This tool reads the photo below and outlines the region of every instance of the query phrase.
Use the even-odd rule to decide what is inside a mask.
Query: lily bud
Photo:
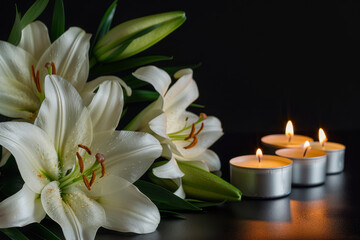
[[[94,48],[94,55],[99,62],[112,62],[127,58],[136,54],[150,47],[165,37],[180,26],[186,20],[185,13],[181,11],[175,11],[173,12],[169,12],[147,16],[127,21],[114,27],[97,42]]]
[[[202,200],[207,201],[239,201],[241,198],[241,194],[240,190],[235,187],[221,178],[207,171],[195,166],[185,162],[178,161],[178,165],[181,170],[185,175],[182,178],[182,185],[187,198]],[[172,191],[174,191],[177,189],[177,185],[170,179],[164,179],[156,177],[152,172],[152,168],[157,167],[166,163],[166,161],[161,161],[153,164],[149,173],[149,178],[155,183]]]

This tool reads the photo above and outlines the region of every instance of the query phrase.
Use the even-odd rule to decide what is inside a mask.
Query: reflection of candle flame
[[[258,159],[258,160],[260,164],[263,155],[262,151],[259,147],[256,152],[256,156]]]
[[[309,141],[305,141],[304,145],[303,143],[304,154],[303,152],[303,157],[305,157],[308,150],[311,149]]]
[[[287,123],[285,131],[285,134],[288,138],[289,142],[291,142],[292,137],[294,134],[294,130],[292,122],[289,120]]]
[[[323,148],[325,144],[325,143],[327,140],[326,134],[325,133],[323,129],[321,128],[319,128],[319,141]]]

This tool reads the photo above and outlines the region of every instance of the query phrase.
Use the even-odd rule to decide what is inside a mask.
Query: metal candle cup
[[[271,134],[273,135],[268,135],[261,138],[261,141],[264,151],[270,154],[275,154],[276,149],[287,148],[294,148],[301,147],[304,142],[307,141],[311,142],[313,139],[309,137],[301,135],[293,135],[289,142],[289,137],[284,134]]]
[[[276,151],[276,155],[283,157],[289,158],[293,161],[292,184],[296,186],[312,186],[322,184],[325,182],[326,174],[326,152],[325,152],[319,150],[309,149],[304,157],[304,148],[284,148]]]
[[[342,144],[331,142],[326,142],[325,141],[324,146],[318,142],[311,142],[310,144],[312,148],[312,149],[316,149],[321,150],[327,153],[327,168],[326,173],[329,174],[333,174],[342,172],[344,168],[345,150],[345,146]]]
[[[247,197],[258,198],[276,198],[286,196],[291,193],[292,165],[292,161],[286,158],[270,155],[263,155],[262,159],[260,163],[255,155],[245,155],[243,156],[237,157],[230,160],[230,175],[231,183],[238,188],[239,188],[243,195]]]

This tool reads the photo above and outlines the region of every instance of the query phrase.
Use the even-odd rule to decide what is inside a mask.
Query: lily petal
[[[41,200],[39,198],[39,194],[34,193],[25,183],[20,191],[6,199],[0,203],[0,228],[22,227],[31,223],[36,222],[40,222],[44,218],[46,214],[41,204]]]
[[[169,138],[167,134],[167,121],[165,113],[163,113],[153,119],[149,122],[149,127],[154,133],[163,138]]]
[[[38,61],[42,55],[45,51],[51,44],[47,28],[43,23],[39,21],[35,21],[27,25],[22,31],[22,36],[18,46],[19,47],[23,48],[24,50],[28,52]]]
[[[105,223],[106,219],[105,213],[102,207],[94,200],[87,197],[85,193],[74,187],[67,189],[66,193],[61,193],[59,187],[59,183],[55,181],[46,185],[41,194],[41,201],[46,212],[49,216],[51,218],[61,226],[66,239],[94,239],[98,228]]]
[[[184,174],[180,169],[174,157],[172,157],[168,162],[158,167],[153,168],[153,173],[156,177],[168,179],[173,179],[180,178],[184,176]]]
[[[44,79],[48,72],[44,65],[48,62],[54,62],[57,69],[57,74],[67,80],[79,91],[83,88],[88,78],[89,66],[88,50],[90,45],[89,42],[91,35],[86,33],[82,29],[75,27],[70,28],[63,34],[44,52],[39,61],[36,67],[37,70],[40,70],[40,75],[42,82]],[[43,81],[41,84],[43,85]]]
[[[43,187],[50,182],[49,179],[58,179],[59,174],[58,157],[51,140],[47,134],[43,130],[32,124],[23,122],[4,122],[0,124],[0,144],[9,150],[14,155],[21,175],[25,182],[33,192],[40,193]]]
[[[6,148],[2,147],[1,146],[2,150],[2,154],[0,162],[0,167],[4,166],[7,162],[9,158],[11,155],[10,150],[9,152]]]
[[[163,70],[154,66],[146,66],[138,69],[133,73],[133,76],[143,81],[150,83],[158,93],[162,96],[164,96],[171,82],[171,79],[169,75]]]
[[[156,206],[132,184],[121,178],[113,176],[114,177],[106,176],[100,187],[110,190],[102,190],[102,193],[98,201],[104,209],[106,214],[106,223],[102,226],[108,229],[124,232],[131,232],[143,234],[155,231],[160,221],[160,215]],[[96,187],[95,183],[94,187]]]
[[[160,144],[157,139],[148,133],[127,131],[115,131],[110,135],[106,133],[94,135],[94,140],[93,147],[94,151],[101,153],[105,156],[106,173],[116,175],[125,179],[130,182],[134,182],[140,178],[149,168],[156,158],[157,158],[161,155],[162,149]]]
[[[165,96],[164,101],[164,110],[167,114],[167,118],[177,118],[180,114],[184,112],[187,107],[198,98],[199,92],[196,84],[192,77],[192,73],[184,75],[177,80],[168,91]]]
[[[84,102],[86,106],[88,106],[94,97],[96,93],[95,93],[98,89],[100,84],[101,84],[106,81],[115,81],[119,83],[124,89],[127,95],[130,96],[132,93],[132,89],[121,79],[115,76],[101,76],[103,77],[99,77],[89,82],[87,82],[84,88],[80,93]]]
[[[91,103],[88,106],[89,111],[91,116],[94,132],[108,131],[110,130],[114,131],[119,123],[124,103],[123,98],[123,93],[122,89],[120,85],[116,80],[102,82],[98,87],[98,90],[92,99]]]
[[[61,164],[63,166],[62,173],[65,174],[67,170],[72,168],[73,166],[78,144],[81,144],[89,146],[92,140],[92,125],[90,115],[80,96],[73,86],[70,83],[59,76],[53,75],[47,75],[45,82],[45,87],[46,97],[41,106],[37,117],[34,123],[46,132],[51,138],[56,150],[60,156]]]
[[[182,185],[182,179],[180,178],[175,178],[177,179],[172,179],[174,182],[178,187],[178,189],[173,193],[177,196],[183,199],[187,196],[186,195]]]
[[[36,94],[36,89],[35,85],[32,81],[31,70],[31,66],[34,64],[35,60],[30,54],[21,48],[14,46],[11,44],[6,42],[0,41],[0,87],[1,85],[0,94],[0,113],[9,117],[17,118],[34,119],[34,114],[40,106],[40,102]]]

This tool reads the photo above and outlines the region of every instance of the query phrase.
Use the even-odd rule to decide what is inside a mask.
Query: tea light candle
[[[327,142],[327,138],[325,133],[323,129],[321,127],[319,130],[319,141],[317,142],[312,142],[310,143],[312,148],[324,151],[327,153],[327,171],[326,169],[327,174],[333,174],[342,172],[344,168],[345,151],[345,147],[343,144],[332,142]]]
[[[285,134],[274,134],[265,136],[261,138],[261,141],[264,148],[264,151],[274,154],[277,149],[286,148],[290,148],[301,147],[304,142],[307,141],[311,142],[313,139],[309,137],[301,135],[294,135],[294,128],[292,122],[289,120],[286,125]]]
[[[310,186],[319,185],[324,183],[326,178],[326,152],[318,150],[315,150],[310,147],[310,144],[307,140],[302,147],[296,148],[287,148],[276,150],[276,155],[283,157],[289,158],[293,161],[292,184],[296,186]]]
[[[289,159],[272,155],[263,155],[261,150],[259,148],[256,155],[247,155],[236,157],[230,160],[230,175],[231,183],[238,188],[239,188],[243,195],[247,197],[258,198],[276,198],[289,195],[291,191],[292,167],[292,161]]]

